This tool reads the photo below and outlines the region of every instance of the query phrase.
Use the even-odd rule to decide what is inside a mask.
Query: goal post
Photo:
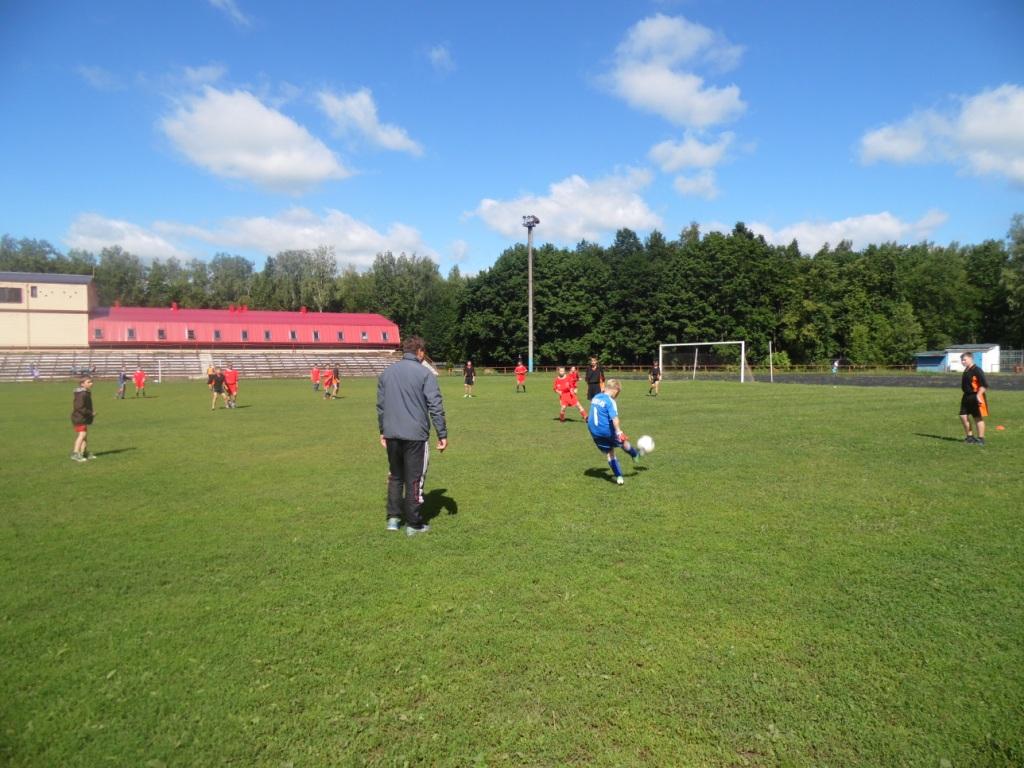
[[[688,378],[696,379],[699,371],[706,371],[712,369],[728,370],[734,366],[738,368],[740,384],[753,379],[746,357],[746,340],[728,340],[726,341],[675,343],[659,344],[658,363],[664,377],[667,370],[666,365],[670,365],[673,369],[689,372]],[[721,355],[718,349],[723,347],[733,351],[731,355]],[[734,358],[738,350],[738,361]]]

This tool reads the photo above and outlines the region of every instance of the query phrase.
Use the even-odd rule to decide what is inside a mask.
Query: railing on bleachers
[[[222,367],[232,363],[244,378],[306,378],[314,365],[337,367],[342,377],[375,376],[398,358],[392,350],[361,351],[337,350],[333,352],[297,350],[251,351],[205,351],[205,356],[195,350],[127,350],[81,349],[82,350],[4,351],[0,356],[0,381],[20,381],[70,379],[88,373],[99,379],[115,379],[122,367],[130,373],[142,366],[151,380],[159,378],[177,379],[184,378],[201,379],[206,377],[206,359]]]

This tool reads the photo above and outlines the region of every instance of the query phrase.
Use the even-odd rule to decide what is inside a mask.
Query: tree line
[[[1006,240],[987,240],[977,245],[872,245],[858,251],[845,241],[805,257],[795,241],[786,246],[771,245],[739,222],[730,233],[701,233],[693,223],[672,241],[656,230],[643,240],[627,228],[619,231],[610,247],[584,241],[569,249],[545,245],[534,250],[535,361],[540,364],[581,362],[594,353],[607,363],[644,364],[656,356],[659,343],[745,339],[752,359],[766,358],[769,345],[794,363],[817,363],[841,356],[858,365],[911,363],[914,352],[962,343],[995,343],[1014,348],[1024,347],[1024,215],[1016,214]],[[332,247],[285,251],[267,258],[262,270],[241,256],[219,253],[207,261],[170,259],[147,262],[115,245],[95,254],[75,249],[63,254],[45,240],[0,238],[0,271],[93,274],[101,305],[215,307],[245,304],[254,309],[381,313],[397,323],[404,335],[422,335],[436,360],[506,364],[527,353],[527,249],[521,244],[504,250],[489,269],[464,277],[456,266],[444,277],[430,258],[383,252],[366,271],[338,267]]]

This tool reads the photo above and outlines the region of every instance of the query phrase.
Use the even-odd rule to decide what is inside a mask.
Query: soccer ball
[[[641,454],[648,454],[653,452],[655,448],[655,443],[652,437],[648,435],[643,435],[637,439],[636,444],[637,449],[639,450]]]

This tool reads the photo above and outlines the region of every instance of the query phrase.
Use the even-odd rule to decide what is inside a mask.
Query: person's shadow
[[[963,438],[958,438],[925,433],[914,433],[916,436],[935,439],[945,441],[951,442],[960,443],[964,442]]]
[[[428,522],[439,515],[444,509],[449,516],[458,514],[458,503],[452,498],[445,495],[447,488],[433,489],[424,496],[424,501],[421,507],[420,512],[424,522]]]
[[[610,468],[590,468],[584,471],[584,475],[591,478],[605,480],[606,482],[615,483],[615,477]],[[648,467],[641,465],[635,465],[632,467],[634,475],[647,471]],[[629,477],[628,466],[623,466],[624,474],[625,477]]]

